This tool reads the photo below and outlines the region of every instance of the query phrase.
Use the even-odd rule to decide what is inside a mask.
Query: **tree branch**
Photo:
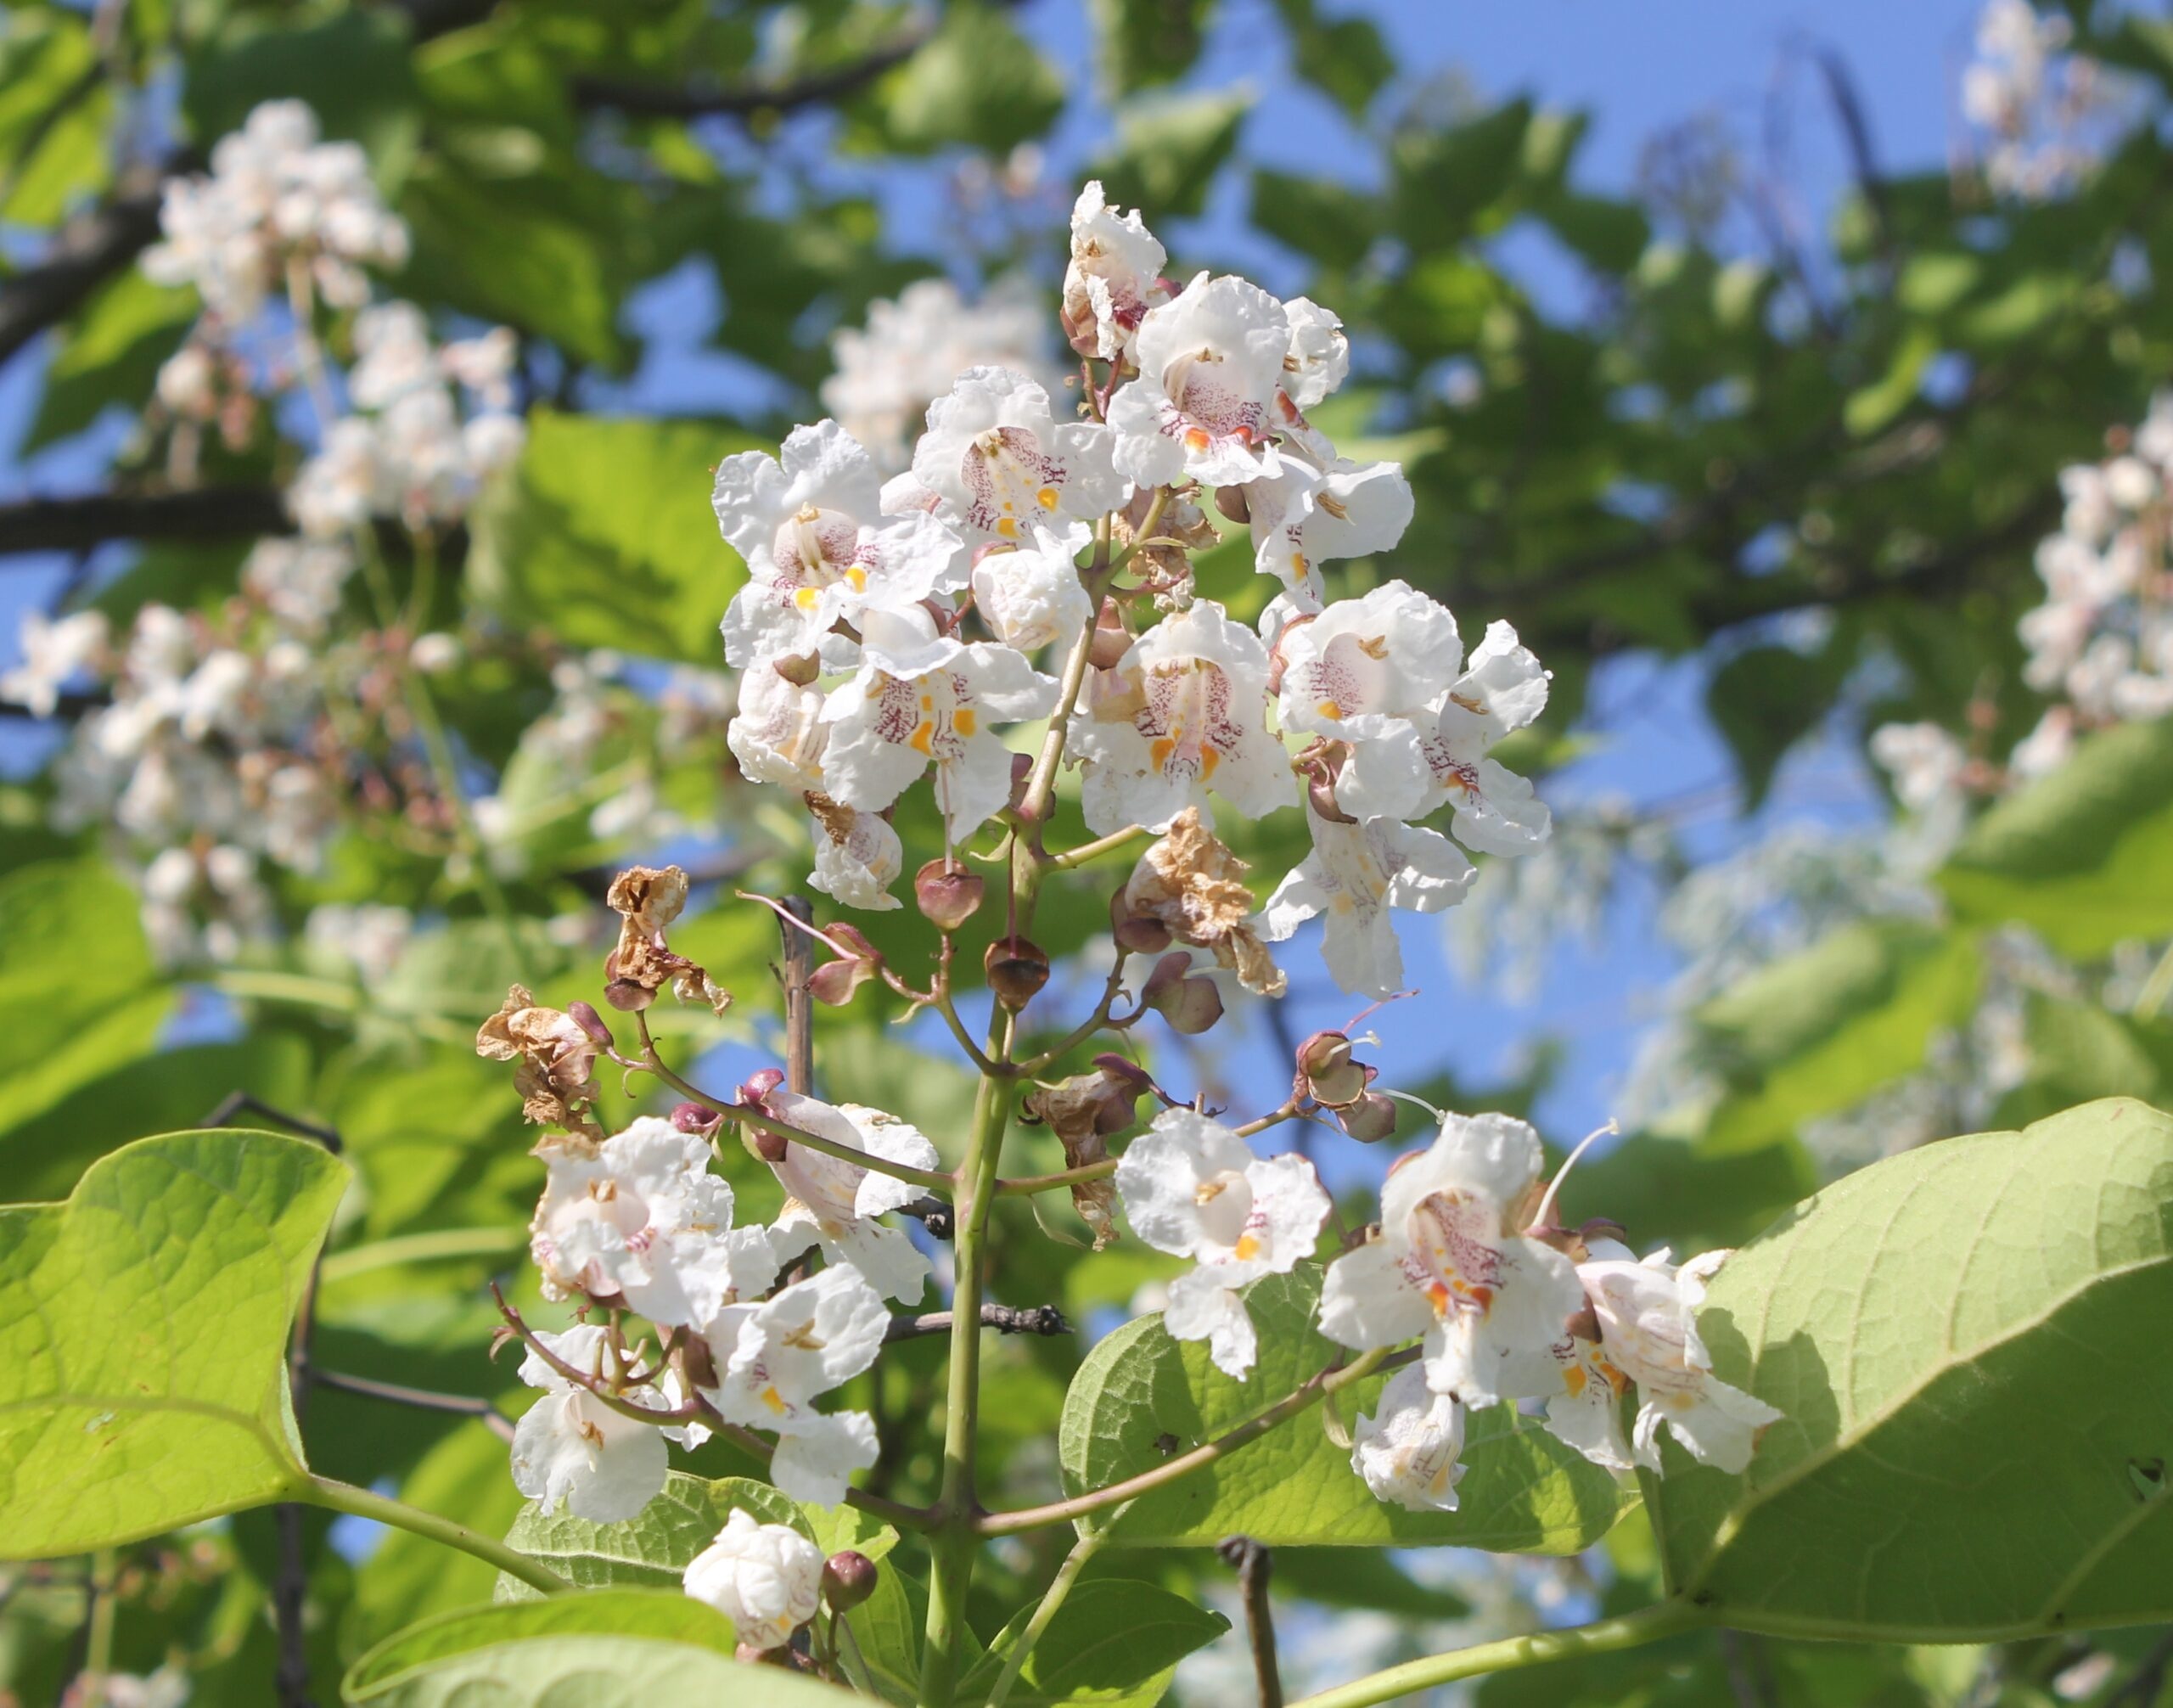
[[[1217,1545],[1216,1553],[1236,1570],[1244,1601],[1249,1642],[1253,1655],[1260,1708],[1284,1708],[1269,1596],[1272,1562],[1269,1549],[1249,1537],[1232,1536]]]
[[[248,538],[293,532],[295,525],[279,492],[272,486],[216,486],[166,492],[101,492],[62,497],[34,497],[0,504],[0,555],[36,552],[82,550],[116,539],[200,541]],[[0,319],[5,318],[4,289],[0,287]]]
[[[660,85],[628,79],[598,76],[576,77],[571,90],[574,104],[582,110],[613,110],[637,116],[688,119],[719,115],[780,115],[831,101],[855,93],[912,55],[932,37],[935,26],[931,21],[912,25],[859,59],[795,79],[710,87]]]
[[[1054,1336],[1071,1334],[1072,1327],[1056,1306],[1012,1307],[985,1302],[980,1308],[980,1325],[1003,1334]],[[885,1335],[886,1342],[952,1332],[955,1314],[948,1310],[924,1313],[894,1315]]]

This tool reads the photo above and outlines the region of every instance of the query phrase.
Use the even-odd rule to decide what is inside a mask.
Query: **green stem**
[[[999,1179],[995,1184],[995,1189],[1000,1195],[1029,1195],[1081,1184],[1113,1175],[1118,1166],[1116,1159],[1109,1159],[1053,1173]]]
[[[986,1700],[986,1708],[1001,1708],[1041,1636],[1060,1609],[1078,1575],[1102,1544],[1098,1533],[1082,1530],[1017,1641],[1006,1658],[1004,1666]]]
[[[454,1521],[359,1487],[312,1474],[295,1492],[295,1498],[337,1512],[368,1519],[413,1532],[476,1557],[547,1595],[571,1592],[576,1586],[514,1549]]]
[[[1399,1700],[1430,1687],[1484,1674],[1514,1670],[1571,1657],[1612,1653],[1645,1644],[1708,1622],[1704,1614],[1685,1602],[1671,1600],[1631,1614],[1575,1627],[1510,1638],[1403,1664],[1304,1699],[1292,1708],[1362,1708]]]
[[[1057,869],[1073,869],[1109,853],[1125,848],[1152,834],[1143,827],[1135,824],[1053,857],[1049,863]]]
[[[90,1582],[91,1600],[81,1677],[83,1680],[82,1708],[104,1708],[109,1700],[107,1685],[112,1671],[112,1655],[117,1609],[115,1589],[118,1559],[114,1549],[101,1549],[93,1556]]]
[[[326,1256],[321,1266],[321,1279],[328,1285],[375,1269],[410,1263],[481,1257],[503,1258],[526,1249],[527,1237],[517,1229],[478,1228],[439,1230],[377,1240]]]

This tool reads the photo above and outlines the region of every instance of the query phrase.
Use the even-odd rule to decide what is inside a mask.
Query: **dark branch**
[[[226,1097],[202,1122],[206,1127],[222,1127],[235,1125],[237,1117],[245,1113],[259,1116],[316,1141],[335,1156],[344,1151],[343,1141],[336,1129],[300,1118],[272,1105],[244,1091],[237,1090]]]
[[[1058,1308],[1051,1305],[1029,1308],[1010,1307],[991,1303],[980,1306],[980,1324],[1001,1333],[1054,1336],[1072,1333],[1071,1327]],[[895,1315],[885,1334],[886,1342],[951,1332],[955,1314],[946,1310],[916,1315]]]
[[[478,1397],[417,1389],[317,1368],[310,1370],[309,1379],[317,1385],[357,1396],[418,1408],[481,1419],[503,1441],[512,1441],[516,1426],[490,1401]]]
[[[127,190],[64,226],[47,259],[0,284],[0,362],[4,362],[40,332],[65,318],[104,281],[125,270],[159,235],[160,183],[169,172],[187,170],[195,157],[177,154],[161,166],[134,174]]]
[[[64,497],[35,497],[0,504],[0,555],[38,552],[83,550],[116,539],[191,541],[241,539],[292,532],[294,526],[279,492],[270,486],[216,486],[168,492],[104,492]]]
[[[632,80],[603,77],[578,77],[571,86],[575,104],[587,110],[609,109],[643,117],[689,119],[705,116],[783,114],[843,98],[907,59],[929,40],[933,27],[925,24],[906,29],[889,42],[857,60],[794,80],[705,88],[658,85]]]
[[[1260,1708],[1283,1708],[1283,1700],[1269,1598],[1272,1560],[1269,1550],[1253,1538],[1235,1535],[1217,1544],[1217,1554],[1236,1570],[1244,1602],[1255,1666]]]

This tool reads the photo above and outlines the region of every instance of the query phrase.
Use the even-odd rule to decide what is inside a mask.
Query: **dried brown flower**
[[[1173,819],[1166,834],[1148,849],[1134,870],[1124,896],[1131,915],[1153,920],[1165,927],[1177,941],[1210,951],[1220,966],[1233,970],[1245,988],[1272,997],[1283,995],[1288,982],[1249,921],[1255,911],[1254,897],[1242,878],[1248,868],[1204,824],[1197,807],[1188,806]]]
[[[581,1142],[599,1143],[604,1134],[592,1111],[598,1093],[593,1068],[602,1044],[570,1014],[538,1005],[528,988],[512,985],[500,1010],[485,1020],[477,1034],[475,1051],[487,1059],[516,1061],[515,1084],[523,1098],[523,1116],[531,1122],[564,1128]]]

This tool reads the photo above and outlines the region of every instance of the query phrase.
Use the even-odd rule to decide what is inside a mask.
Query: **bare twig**
[[[1218,1555],[1236,1570],[1244,1604],[1249,1641],[1254,1660],[1260,1708],[1283,1708],[1283,1700],[1269,1596],[1272,1562],[1269,1549],[1247,1536],[1232,1536],[1217,1544]]]
[[[913,55],[933,35],[933,23],[921,22],[912,25],[856,60],[796,79],[704,87],[661,85],[618,78],[590,76],[576,79],[571,90],[576,106],[588,110],[608,109],[641,116],[677,118],[783,115],[849,96]]]
[[[502,1439],[510,1443],[514,1437],[515,1425],[491,1402],[480,1397],[417,1389],[312,1367],[308,1379],[316,1386],[418,1408],[481,1419]]]
[[[295,525],[279,492],[272,486],[222,486],[188,490],[153,492],[104,492],[76,496],[31,497],[0,504],[0,554],[79,550],[115,539],[200,541],[244,538],[293,532]]]
[[[1012,1307],[985,1302],[980,1308],[980,1325],[1003,1334],[1053,1336],[1071,1334],[1072,1327],[1056,1306]],[[946,1310],[919,1314],[894,1315],[884,1338],[892,1341],[952,1332],[955,1313]]]

